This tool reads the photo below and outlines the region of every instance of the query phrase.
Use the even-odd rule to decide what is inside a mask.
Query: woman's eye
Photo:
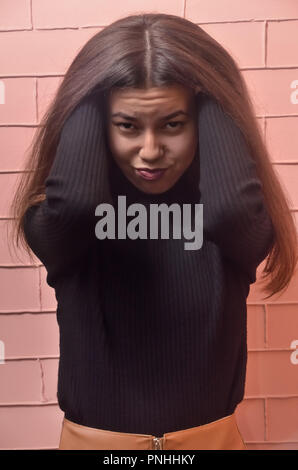
[[[170,129],[176,129],[180,127],[182,128],[184,126],[185,122],[179,121],[171,121],[173,122],[169,122],[165,125],[174,125],[174,127],[170,127]],[[132,124],[130,123],[123,122],[119,123],[114,123],[117,127],[121,128],[121,126],[132,126]],[[133,129],[130,127],[124,127],[124,129],[129,130]]]
[[[183,127],[183,126],[185,123],[186,122],[174,121],[172,122],[166,123],[169,124],[177,124],[180,125],[173,128],[176,129],[178,127]]]
[[[122,123],[115,123],[115,125],[120,128],[122,127],[120,126],[131,126],[132,124],[124,122]],[[127,129],[127,128],[128,127],[124,128]]]

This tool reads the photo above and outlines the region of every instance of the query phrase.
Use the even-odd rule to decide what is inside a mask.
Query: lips
[[[145,171],[149,172],[162,171],[163,171],[167,168],[159,168],[153,169],[142,167],[141,168],[137,168],[137,170]]]
[[[143,178],[149,180],[155,180],[160,178],[165,173],[166,169],[155,169],[153,170],[145,168],[140,168],[142,169],[136,169],[137,174]]]

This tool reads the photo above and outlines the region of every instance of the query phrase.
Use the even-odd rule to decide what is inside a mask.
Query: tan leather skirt
[[[239,431],[234,412],[233,414],[204,425],[166,433],[161,436],[155,436],[147,434],[141,434],[125,433],[99,429],[85,426],[72,422],[64,417],[62,427],[59,446],[59,450],[164,450],[245,450],[246,447]]]

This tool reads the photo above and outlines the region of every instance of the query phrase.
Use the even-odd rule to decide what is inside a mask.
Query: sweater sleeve
[[[200,177],[200,186],[201,203],[203,203],[203,229],[207,237],[219,246],[224,257],[235,263],[248,277],[250,283],[255,283],[257,266],[265,259],[268,254],[274,239],[274,228],[270,217],[266,209],[262,189],[262,184],[257,175],[256,164],[249,152],[248,146],[240,129],[229,115],[224,112],[220,104],[213,99],[203,96],[199,104],[199,115],[198,119],[199,131]]]
[[[60,274],[81,260],[90,244],[95,238],[95,208],[101,201],[104,185],[104,161],[101,148],[102,131],[103,127],[97,103],[89,96],[81,101],[67,119],[62,129],[53,164],[45,181],[45,199],[40,203],[29,207],[24,215],[23,224],[26,239],[31,249],[44,265],[48,272],[47,282],[50,286],[55,276]]]

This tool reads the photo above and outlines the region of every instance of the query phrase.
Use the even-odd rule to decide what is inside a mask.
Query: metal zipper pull
[[[154,437],[153,439],[154,445],[154,449],[157,450],[161,450],[162,448],[162,437],[158,438],[159,437]]]

